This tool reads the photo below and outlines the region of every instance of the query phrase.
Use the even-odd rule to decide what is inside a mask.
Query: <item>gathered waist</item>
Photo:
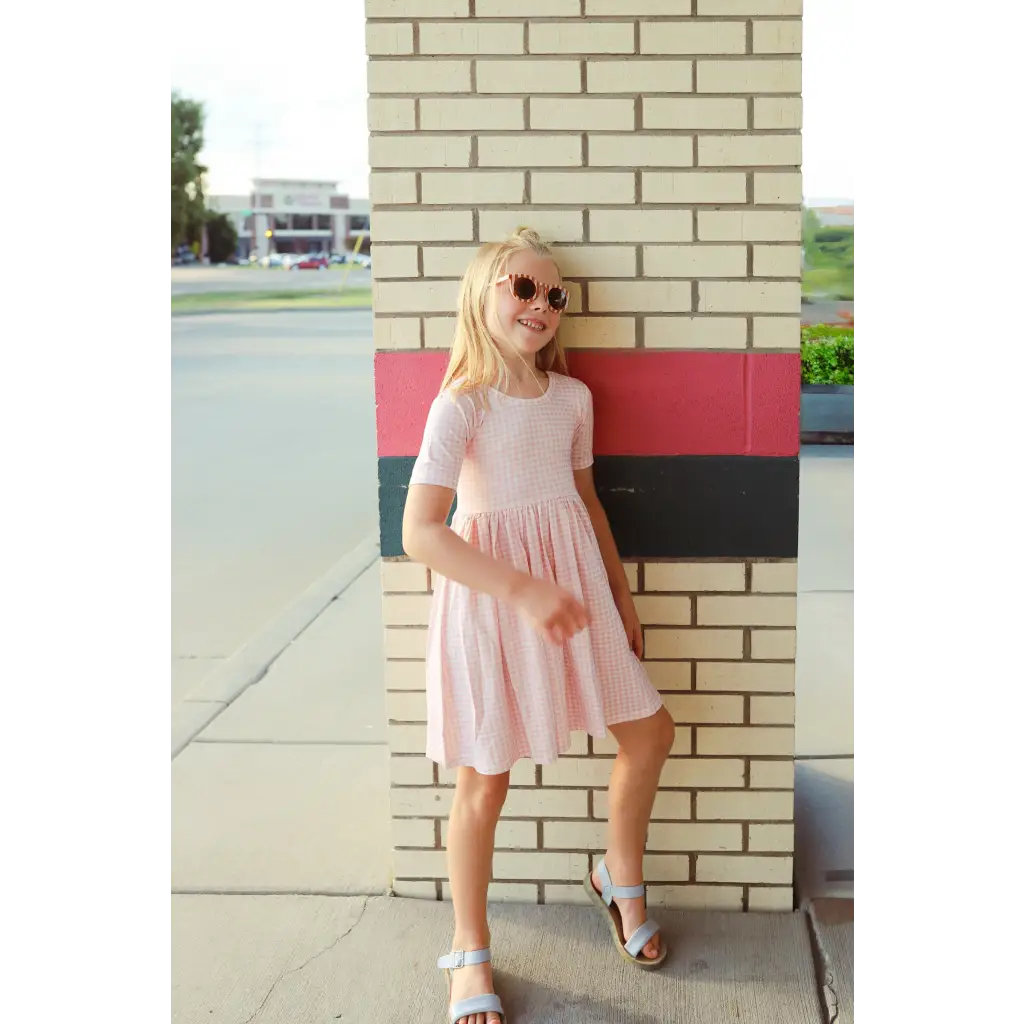
[[[574,490],[573,492],[537,501],[526,503],[500,506],[487,509],[481,509],[470,507],[464,508],[462,502],[458,503],[452,520],[497,516],[505,514],[529,512],[533,510],[542,511],[549,510],[552,506],[563,505],[572,505],[586,508],[579,494]]]

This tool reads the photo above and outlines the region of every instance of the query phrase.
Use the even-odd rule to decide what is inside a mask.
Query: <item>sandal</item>
[[[461,1000],[450,1007],[450,1024],[455,1024],[459,1019],[473,1014],[495,1012],[499,1014],[502,1024],[505,1024],[505,1016],[501,1000],[496,994],[487,993]],[[482,949],[467,951],[459,950],[438,958],[437,967],[444,970],[449,984],[449,1000],[451,989],[451,977],[448,972],[470,965],[480,964],[491,960],[491,950],[487,947]]]
[[[613,902],[614,897],[633,898],[646,897],[646,888],[644,884],[633,886],[615,886],[603,858],[596,869],[602,884],[600,893],[594,888],[589,871],[583,880],[583,884],[592,902],[602,911],[608,922],[620,954],[626,959],[643,969],[654,970],[663,965],[667,955],[667,943],[662,935],[658,958],[652,959],[642,955],[643,948],[661,928],[652,918],[642,923],[627,940],[624,935],[622,920],[619,909]]]

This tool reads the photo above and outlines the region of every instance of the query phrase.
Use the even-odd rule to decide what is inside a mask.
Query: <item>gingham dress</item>
[[[488,410],[477,396],[440,394],[432,404],[410,484],[436,484],[457,490],[457,505],[451,528],[470,544],[537,577],[550,578],[580,599],[591,616],[590,626],[562,645],[549,644],[512,606],[435,574],[427,652],[427,756],[445,767],[471,766],[485,775],[506,772],[522,757],[549,764],[570,747],[572,730],[604,738],[607,725],[651,716],[663,703],[630,645],[611,593],[606,572],[588,512],[576,490],[572,471],[592,465],[593,412],[590,390],[580,381],[551,372],[544,396],[525,400],[488,389]]]

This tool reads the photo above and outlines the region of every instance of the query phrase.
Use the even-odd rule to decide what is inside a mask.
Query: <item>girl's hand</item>
[[[632,650],[638,659],[643,657],[643,635],[642,628],[631,597],[628,592],[615,600]]]
[[[547,580],[526,577],[512,596],[511,602],[528,620],[535,630],[552,643],[561,644],[589,625],[589,617],[583,605],[568,591]]]

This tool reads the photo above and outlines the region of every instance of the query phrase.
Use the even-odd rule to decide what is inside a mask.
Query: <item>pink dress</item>
[[[427,652],[427,756],[445,767],[471,766],[485,775],[506,772],[522,757],[547,765],[569,749],[572,730],[604,738],[607,725],[651,716],[663,702],[631,648],[612,596],[597,540],[586,508],[575,487],[573,471],[592,465],[593,410],[590,391],[581,381],[551,372],[547,391],[536,399],[513,398],[489,388],[490,409],[484,409],[479,396],[442,394],[433,401],[410,484],[436,484],[457,490],[457,507],[451,528],[470,544],[537,577],[549,578],[578,597],[590,613],[591,625],[562,646],[547,642],[512,606],[435,574]]]

